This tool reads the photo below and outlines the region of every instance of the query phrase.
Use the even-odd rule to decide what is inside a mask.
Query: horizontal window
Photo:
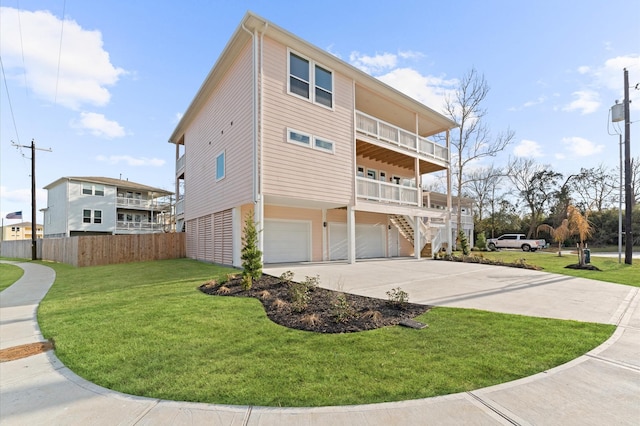
[[[322,151],[328,152],[334,154],[334,142],[330,141],[326,139],[314,136],[297,130],[291,129],[287,129],[287,141],[291,143]]]
[[[83,209],[83,223],[93,223],[91,222],[98,224],[102,223],[102,211],[98,210]]]

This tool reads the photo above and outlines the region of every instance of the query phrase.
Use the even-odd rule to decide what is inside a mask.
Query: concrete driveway
[[[352,264],[337,262],[311,264],[265,265],[264,273],[278,276],[289,270],[295,274],[294,280],[302,280],[307,276],[319,276],[322,287],[361,295],[386,299],[386,292],[393,288],[399,287],[408,293],[410,302],[434,305],[477,309],[522,315],[612,324],[618,324],[629,302],[638,288],[592,280],[523,269],[425,259],[404,259],[362,261]]]

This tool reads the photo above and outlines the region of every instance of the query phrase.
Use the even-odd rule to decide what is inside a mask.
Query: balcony
[[[164,225],[160,223],[143,222],[127,221],[117,221],[116,226],[116,233],[145,233],[164,232]]]
[[[175,207],[175,212],[176,216],[179,216],[184,215],[184,198],[181,198],[176,202]]]
[[[357,195],[359,198],[386,203],[414,206],[419,206],[418,199],[418,189],[414,187],[403,186],[358,176],[356,177]]]
[[[385,145],[388,145],[401,150],[406,150],[422,159],[429,161],[434,161],[445,164],[449,163],[449,153],[448,148],[432,141],[366,114],[356,110],[356,128],[357,132]]]
[[[186,155],[184,153],[181,157],[176,160],[176,176],[179,176],[183,174],[184,172]]]
[[[116,197],[116,206],[119,208],[125,208],[143,210],[151,210],[158,211],[167,210],[170,208],[170,204],[167,202],[160,201],[156,198],[150,199],[135,198],[123,197]]]

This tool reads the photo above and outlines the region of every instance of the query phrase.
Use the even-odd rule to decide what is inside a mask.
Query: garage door
[[[311,261],[311,224],[307,221],[291,221],[265,220],[264,235],[264,263],[271,263],[298,262]]]
[[[374,258],[386,256],[386,249],[385,226],[381,224],[356,224],[355,230],[356,236],[356,258]],[[341,260],[347,258],[347,228],[346,224],[340,223],[329,223],[329,236],[330,260]]]

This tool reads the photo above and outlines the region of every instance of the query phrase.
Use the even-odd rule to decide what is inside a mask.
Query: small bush
[[[267,290],[262,290],[258,295],[258,297],[262,300],[268,299],[271,298],[271,293]]]
[[[301,318],[301,322],[307,326],[309,327],[313,327],[317,325],[321,322],[321,318],[320,317],[317,313],[312,313],[314,314],[308,314]]]
[[[253,281],[252,275],[248,273],[244,273],[246,274],[243,274],[242,279],[241,286],[243,290],[247,290],[251,289]]]
[[[288,284],[292,281],[294,277],[294,273],[293,272],[289,270],[282,273],[280,277],[280,280],[287,284]]]
[[[460,242],[460,247],[464,255],[469,255],[470,253],[470,249],[468,240],[466,235],[463,230],[460,230],[458,234],[458,238]]]
[[[369,310],[362,314],[362,318],[366,319],[370,319],[373,323],[377,325],[380,324],[383,318],[382,314],[379,311]]]
[[[486,238],[484,231],[480,233],[479,233],[476,238],[476,244],[477,248],[481,250],[485,250],[487,249]]]
[[[230,289],[227,287],[223,285],[217,291],[217,293],[221,295],[225,295],[230,293]]]
[[[276,310],[281,311],[286,309],[289,307],[289,303],[279,298],[276,298],[272,304],[272,305]]]
[[[301,312],[305,310],[311,297],[310,293],[310,289],[305,282],[297,283],[292,281],[289,286],[289,297],[291,301],[291,306],[293,310],[297,312]]]
[[[337,323],[342,323],[346,322],[354,316],[354,310],[344,294],[338,294],[336,298],[332,305],[332,315]]]
[[[242,265],[244,270],[245,275],[249,275],[253,279],[259,279],[262,274],[262,253],[258,248],[258,234],[255,223],[253,219],[253,212],[251,211],[246,216],[245,221],[244,234],[242,238],[243,246],[241,252]]]
[[[399,287],[398,287],[386,292],[388,299],[388,304],[396,308],[404,308],[408,302],[409,298],[408,293],[404,291]]]

